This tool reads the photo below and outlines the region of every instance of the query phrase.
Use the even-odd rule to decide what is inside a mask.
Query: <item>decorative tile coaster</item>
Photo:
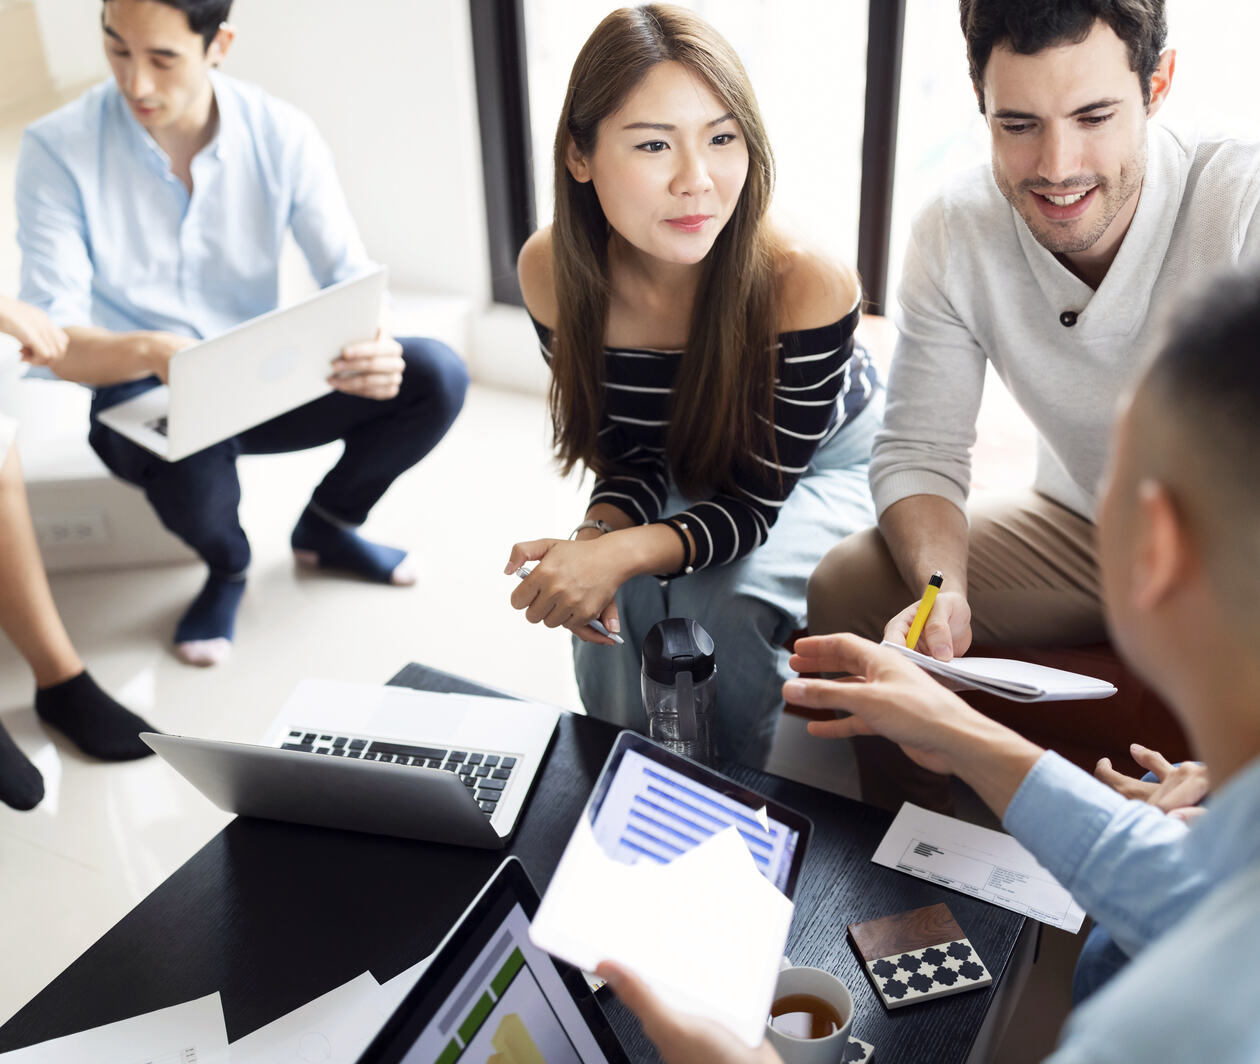
[[[850,1036],[843,1059],[843,1064],[869,1064],[873,1061],[875,1048],[872,1044]]]
[[[881,999],[889,1009],[990,985],[992,977],[944,903],[848,926],[849,934]]]

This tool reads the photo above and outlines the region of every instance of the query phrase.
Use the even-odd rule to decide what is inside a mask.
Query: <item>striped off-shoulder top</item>
[[[857,307],[842,319],[824,327],[779,334],[773,409],[778,455],[755,455],[736,472],[734,490],[691,503],[683,512],[662,514],[672,482],[665,451],[678,360],[683,351],[605,347],[604,408],[598,442],[602,453],[622,473],[597,478],[589,502],[613,504],[640,525],[671,517],[687,521],[697,548],[690,569],[733,562],[764,543],[786,499],[820,447],[826,444],[862,411],[879,385],[877,370],[853,336],[860,314]],[[535,321],[543,355],[550,363],[551,330]]]

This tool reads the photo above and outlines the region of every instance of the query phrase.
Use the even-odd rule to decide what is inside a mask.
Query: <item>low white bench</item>
[[[87,443],[90,390],[70,382],[24,377],[15,342],[0,335],[0,411],[19,419],[18,443],[32,515],[45,565],[50,572],[179,563],[195,560],[195,554],[161,525],[139,489],[112,476]],[[393,328],[398,335],[424,335],[441,339],[462,354],[467,351],[471,303],[464,298],[394,293],[392,311]],[[265,456],[250,461],[282,460],[283,456]]]

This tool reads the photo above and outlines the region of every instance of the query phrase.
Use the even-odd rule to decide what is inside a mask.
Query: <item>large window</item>
[[[989,159],[989,134],[972,89],[956,3],[951,0],[907,0],[888,292],[893,305],[913,217],[947,179]],[[1260,36],[1260,7],[1251,0],[1217,0],[1206,6],[1199,0],[1165,0],[1169,26],[1168,46],[1178,51],[1171,95],[1156,120],[1179,130],[1223,133],[1260,140],[1260,113],[1253,104],[1250,53]]]
[[[741,54],[759,97],[779,165],[775,212],[790,228],[838,259],[857,263],[859,222],[867,234],[866,289],[887,292],[886,305],[892,307],[913,215],[953,175],[988,159],[989,133],[973,97],[955,0],[690,0],[686,4],[718,28]],[[1260,39],[1260,5],[1251,0],[1167,0],[1170,46],[1179,50],[1172,95],[1158,120],[1177,127],[1260,139],[1260,114],[1253,105],[1250,84],[1253,42]],[[534,154],[521,164],[528,169],[535,218],[545,224],[552,211],[552,142],[569,70],[582,42],[613,5],[609,0],[472,0],[474,6],[493,3],[517,16],[528,75],[527,124]],[[895,173],[867,173],[867,194],[877,184],[892,201],[888,266],[871,277],[870,237],[884,226],[883,218],[859,218],[864,108],[868,68],[867,39],[868,13],[893,10],[905,2],[899,102],[891,125],[897,130]],[[888,59],[881,40],[873,63]],[[873,130],[874,144],[888,130]],[[880,84],[872,64],[872,85]]]

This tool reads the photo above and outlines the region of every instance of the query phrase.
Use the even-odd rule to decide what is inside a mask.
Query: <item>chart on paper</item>
[[[903,806],[872,858],[874,862],[970,895],[1073,933],[1080,929],[1085,914],[1064,888],[1010,835],[957,820],[907,803]]]

